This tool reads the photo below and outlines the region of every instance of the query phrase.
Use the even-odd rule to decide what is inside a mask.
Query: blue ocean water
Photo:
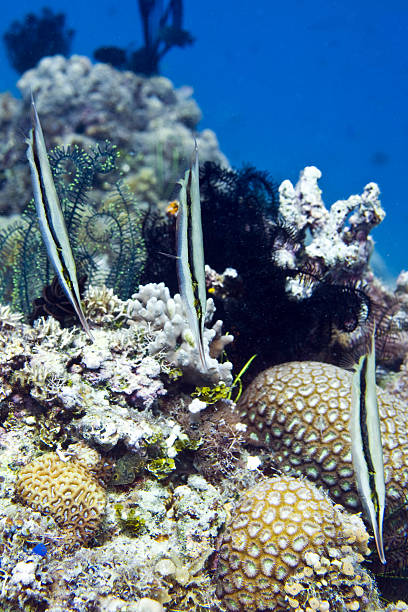
[[[307,165],[316,165],[323,173],[321,186],[326,204],[361,191],[368,181],[379,183],[387,218],[374,233],[378,251],[390,273],[396,275],[401,268],[407,268],[406,247],[408,224],[407,192],[408,136],[407,96],[408,92],[408,4],[402,0],[346,1],[298,0],[249,2],[242,0],[185,0],[185,26],[196,39],[192,47],[171,50],[162,63],[160,71],[178,86],[191,85],[204,115],[200,128],[209,127],[216,132],[222,150],[235,167],[247,162],[270,172],[278,182],[286,178],[296,181],[300,170]],[[102,45],[141,46],[142,38],[137,1],[84,0],[54,0],[51,4],[53,10],[66,12],[68,26],[76,30],[71,52],[92,56],[92,51]],[[22,0],[2,5],[2,26],[4,31],[13,19],[21,19],[29,11],[40,12],[45,2]],[[8,64],[4,48],[0,47],[0,89],[16,92],[15,85],[18,76]]]

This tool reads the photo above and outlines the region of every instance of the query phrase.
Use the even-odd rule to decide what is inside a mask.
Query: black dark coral
[[[54,13],[49,7],[44,7],[41,14],[28,13],[22,21],[13,21],[7,31],[3,34],[3,38],[9,61],[17,72],[22,73],[36,65],[41,58],[58,54],[67,56],[70,51],[74,30],[66,28],[64,13]]]

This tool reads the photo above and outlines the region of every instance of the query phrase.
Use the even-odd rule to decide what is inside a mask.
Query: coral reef
[[[164,442],[170,436],[176,442],[175,423],[172,419],[149,424],[141,411],[156,407],[159,398],[166,394],[164,380],[182,377],[184,384],[197,384],[203,380],[197,351],[189,336],[188,328],[179,295],[171,299],[167,288],[162,284],[142,287],[130,300],[122,301],[106,288],[91,288],[84,302],[86,314],[93,318],[95,343],[89,345],[83,333],[77,329],[63,329],[55,319],[39,319],[32,328],[23,324],[4,309],[3,333],[0,338],[3,349],[0,359],[0,388],[4,400],[22,389],[33,399],[48,409],[52,408],[56,423],[60,423],[62,413],[70,417],[63,428],[89,442],[97,443],[107,450],[116,446],[120,441],[133,451],[142,452],[144,442],[154,436],[162,440],[160,458],[172,458],[172,445]],[[213,357],[209,358],[210,367],[207,380],[231,382],[231,362],[220,363]],[[224,346],[232,340],[231,336],[223,336],[221,332],[222,323],[218,320],[212,328],[205,328],[206,347],[215,340],[220,354]],[[214,309],[211,303],[207,314],[211,317]]]
[[[39,319],[32,328],[6,306],[0,309],[2,412],[0,442],[1,608],[29,609],[104,610],[162,610],[169,601],[175,608],[203,610],[216,605],[215,586],[204,568],[215,549],[218,530],[225,518],[220,492],[197,473],[184,478],[177,471],[184,453],[192,453],[201,441],[190,441],[183,429],[164,409],[160,414],[159,399],[183,382],[183,365],[176,368],[166,361],[166,349],[169,355],[176,351],[174,327],[163,302],[164,317],[152,321],[150,299],[169,295],[163,285],[144,288],[129,301],[121,301],[111,290],[91,287],[85,299],[85,309],[93,316],[95,343],[90,345],[80,328],[63,329],[55,319]],[[185,361],[188,376],[200,381],[201,373],[194,365],[195,352],[191,346]],[[166,324],[171,342],[156,341]],[[178,394],[177,404],[188,413],[187,404]],[[230,378],[230,366],[221,370]],[[178,303],[178,318],[184,313]],[[182,331],[185,324],[179,321],[177,325]],[[165,482],[172,477],[171,487]]]
[[[47,272],[33,293],[31,285],[48,265],[30,228],[37,222],[31,205],[1,233],[2,299],[28,312],[33,297],[37,297],[29,324],[9,306],[0,306],[0,605],[5,611],[130,612],[266,610],[394,612],[405,607],[398,599],[406,593],[408,443],[406,433],[408,296],[407,274],[401,274],[394,295],[375,278],[368,262],[374,246],[369,232],[384,217],[376,184],[368,184],[362,194],[325,208],[318,185],[319,170],[306,167],[295,187],[286,180],[279,189],[266,174],[250,168],[230,170],[212,132],[195,133],[200,113],[187,87],[176,91],[168,80],[159,77],[148,79],[76,56],[68,60],[59,56],[45,59],[21,78],[22,101],[0,94],[0,211],[21,210],[30,194],[19,129],[28,127],[28,93],[32,87],[49,146],[65,144],[50,151],[50,162],[65,212],[80,273],[84,313],[92,328],[93,342],[77,327],[57,284]],[[375,325],[381,362],[379,398],[387,491],[387,512],[384,528],[387,568],[380,568],[368,545],[369,537],[361,518],[334,504],[340,501],[354,512],[360,509],[353,481],[348,422],[350,407],[350,373],[323,361],[340,363],[344,355],[358,355]],[[200,148],[203,220],[208,298],[204,336],[209,372],[203,372],[176,285],[172,252],[177,205],[172,189],[190,159],[194,135]],[[179,1],[166,3],[160,42],[176,44],[183,39]],[[122,174],[112,197],[108,169]],[[155,2],[142,3],[148,24]],[[242,395],[242,386],[268,366]],[[377,596],[376,587],[391,603],[386,608]],[[390,573],[402,582],[388,586]],[[388,371],[405,362],[399,375]],[[103,143],[107,137],[121,149]],[[100,250],[99,237],[108,247]]]
[[[252,610],[285,610],[298,607],[298,602],[307,603],[311,609],[324,610],[342,610],[346,609],[369,610],[368,604],[378,601],[373,581],[359,564],[367,552],[368,535],[361,520],[345,513],[311,483],[286,476],[279,476],[260,482],[242,496],[223,536],[223,541],[219,552],[217,573],[218,577],[217,592],[229,611],[246,612]],[[312,579],[308,586],[300,584],[313,576],[313,569],[319,577],[318,587]],[[312,598],[321,602],[326,601],[329,607],[312,607]],[[343,583],[338,584],[338,574],[343,574]],[[349,607],[355,601],[359,607]],[[329,572],[330,565],[334,566],[334,572]],[[295,599],[302,592],[301,599]]]
[[[133,195],[142,203],[153,205],[169,197],[169,193],[189,162],[195,137],[199,146],[201,161],[210,160],[227,166],[227,161],[219,150],[215,135],[211,130],[195,131],[202,114],[191,96],[192,90],[186,87],[176,90],[168,79],[161,77],[144,78],[129,72],[120,72],[105,64],[92,65],[88,58],[75,55],[68,59],[58,56],[41,60],[37,67],[25,73],[17,84],[23,95],[23,101],[14,99],[8,94],[0,94],[0,155],[3,161],[1,174],[0,211],[4,214],[19,212],[31,196],[31,187],[25,161],[25,144],[21,134],[22,127],[28,133],[30,89],[34,94],[48,148],[62,144],[66,146],[76,144],[88,148],[109,139],[121,150],[120,170]],[[103,191],[103,184],[98,188]]]
[[[217,531],[225,518],[219,493],[200,476],[190,476],[185,484],[174,488],[174,493],[166,486],[152,480],[141,483],[128,493],[112,488],[107,499],[106,515],[102,527],[106,537],[99,536],[98,546],[89,548],[81,546],[67,550],[51,516],[44,517],[38,512],[12,504],[6,507],[0,502],[2,561],[2,609],[6,609],[7,602],[14,602],[17,609],[56,609],[89,611],[122,610],[161,610],[160,605],[172,602],[174,607],[185,602],[183,609],[202,609],[216,601],[213,587],[204,568],[209,556],[214,552]],[[132,533],[123,528],[123,522],[118,520],[117,506],[124,508],[123,512],[131,510],[143,520],[144,526],[138,534]],[[37,541],[45,544],[45,555],[35,553]]]

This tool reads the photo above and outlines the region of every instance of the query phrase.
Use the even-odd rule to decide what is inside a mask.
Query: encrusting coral
[[[218,583],[217,592],[227,609],[233,612],[248,612],[252,610],[302,610],[296,597],[302,591],[302,603],[307,602],[310,610],[369,610],[368,604],[378,601],[373,581],[359,564],[368,552],[368,535],[360,518],[348,515],[340,506],[335,506],[324,493],[306,480],[301,480],[286,476],[278,476],[262,481],[243,494],[227,526],[219,552],[217,569]],[[321,582],[315,585],[313,579],[308,587],[302,583],[313,576],[312,567]],[[316,598],[327,602],[327,607],[312,607],[311,600]],[[337,581],[343,574],[343,585]],[[350,607],[355,601],[358,607]]]

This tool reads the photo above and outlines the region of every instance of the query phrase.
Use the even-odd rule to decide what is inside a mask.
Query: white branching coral
[[[323,272],[334,269],[341,265],[360,271],[365,268],[373,249],[373,241],[369,234],[372,228],[378,225],[386,216],[379,199],[380,190],[374,182],[366,185],[361,195],[352,195],[346,200],[340,200],[334,203],[329,210],[325,206],[318,183],[322,173],[315,166],[309,166],[302,171],[296,187],[288,180],[283,181],[279,189],[280,203],[279,212],[287,223],[305,235],[303,254],[298,254],[284,248],[275,254],[277,261],[288,267],[300,269],[307,263],[311,267]]]
[[[17,325],[21,323],[23,316],[21,313],[17,313],[12,311],[9,305],[4,306],[0,304],[0,329],[14,329]]]
[[[137,341],[146,348],[147,354],[159,361],[164,369],[167,365],[174,369],[180,369],[185,377],[194,382],[202,378],[198,353],[193,336],[188,326],[183,304],[179,293],[172,298],[168,289],[163,283],[151,283],[139,287],[139,291],[126,301],[119,300],[111,290],[104,287],[89,287],[85,296],[84,303],[86,316],[98,324],[109,325],[122,324],[120,341],[125,345]],[[204,332],[204,347],[206,351],[209,370],[207,377],[214,383],[224,381],[227,385],[232,382],[231,370],[233,365],[227,361],[219,363],[217,359],[229,343],[233,341],[233,335],[222,334],[222,321],[218,320],[210,327],[209,326],[215,311],[214,301],[210,298],[207,302],[206,326]],[[117,332],[115,339],[120,339]]]
[[[172,299],[168,288],[162,283],[151,283],[140,287],[138,292],[127,303],[127,316],[145,328],[152,337],[148,350],[150,355],[164,354],[167,360],[176,367],[182,370],[184,375],[192,379],[196,378],[200,371],[198,351],[188,325],[181,298],[178,293]],[[210,356],[210,345],[216,341],[218,354],[222,353],[225,346],[232,342],[234,336],[221,334],[222,321],[218,321],[210,328],[206,326],[204,332],[204,348],[206,352],[209,366],[209,377],[212,382],[224,381],[228,384],[232,382],[231,371],[233,365],[229,362],[219,363],[216,358]],[[214,302],[210,297],[207,301],[207,311],[206,324],[208,325],[212,318],[215,311]]]

